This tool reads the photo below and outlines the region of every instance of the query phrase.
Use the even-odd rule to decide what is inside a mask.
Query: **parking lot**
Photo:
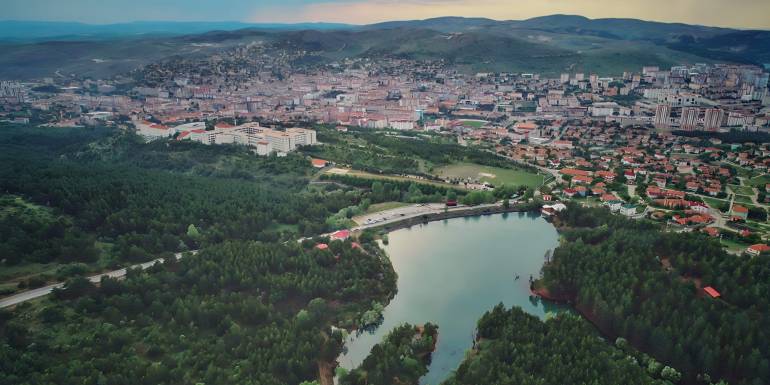
[[[425,204],[417,204],[378,212],[359,216],[352,218],[354,222],[361,226],[366,225],[371,225],[396,220],[407,217],[411,217],[424,214],[439,212],[445,208],[444,204],[438,203],[427,203]]]

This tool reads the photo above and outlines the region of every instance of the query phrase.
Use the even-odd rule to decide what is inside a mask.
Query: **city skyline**
[[[446,16],[483,17],[499,20],[515,20],[555,14],[581,15],[590,18],[631,18],[663,22],[672,22],[747,29],[770,29],[770,20],[764,16],[770,13],[770,2],[759,0],[680,0],[674,1],[660,0],[617,2],[609,0],[584,0],[580,1],[550,0],[537,3],[499,0],[311,0],[258,1],[232,0],[221,2],[208,1],[192,5],[182,0],[138,0],[130,2],[113,1],[102,3],[89,0],[77,0],[62,2],[47,0],[8,0],[4,12],[4,20],[68,21],[101,24],[141,21],[231,21],[265,23],[331,22],[353,24],[367,24],[385,21],[421,19]]]

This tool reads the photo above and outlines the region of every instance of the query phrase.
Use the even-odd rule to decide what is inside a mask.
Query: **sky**
[[[770,0],[128,0],[0,0],[0,19],[17,20],[74,21],[98,24],[135,21],[231,21],[254,22],[339,22],[353,24],[365,24],[383,21],[420,19],[443,16],[485,17],[499,20],[520,19],[553,14],[576,14],[592,18],[623,17],[658,21],[742,28],[770,29]]]

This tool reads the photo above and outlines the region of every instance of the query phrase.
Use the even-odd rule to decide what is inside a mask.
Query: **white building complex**
[[[144,125],[144,124],[137,125],[137,132],[148,140],[166,138],[178,133],[177,139],[196,141],[207,145],[220,144],[238,144],[253,147],[259,155],[267,155],[273,152],[280,153],[287,153],[295,150],[298,146],[313,145],[317,144],[316,131],[302,128],[289,128],[284,131],[263,127],[255,122],[234,126],[224,123],[217,124],[214,130],[206,131],[204,122],[194,122],[175,127],[168,127],[152,124]]]

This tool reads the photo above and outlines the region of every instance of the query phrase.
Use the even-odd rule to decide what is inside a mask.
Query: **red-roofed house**
[[[748,247],[746,251],[748,254],[756,256],[760,255],[761,253],[770,251],[770,246],[769,246],[765,244],[756,244]]]
[[[327,244],[323,243],[319,243],[314,247],[320,250],[324,250],[328,249],[329,246]]]
[[[596,171],[596,176],[605,180],[609,182],[612,182],[616,176],[614,172],[610,171]]]
[[[715,237],[719,236],[719,229],[715,227],[707,227],[702,230],[711,237]]]
[[[350,231],[348,230],[340,230],[331,234],[330,237],[331,240],[343,240],[347,239],[350,235]]]
[[[743,220],[745,221],[747,219],[749,210],[744,206],[738,205],[734,205],[732,209],[731,215],[733,220]]]
[[[717,290],[710,286],[708,286],[703,289],[707,294],[713,298],[718,298],[721,296],[719,292]]]
[[[580,175],[576,175],[578,176],[574,176],[572,180],[574,183],[585,184],[590,184],[594,181],[593,180],[591,177]]]
[[[327,163],[327,161],[320,159],[316,159],[314,158],[310,161],[312,162],[312,166],[316,168],[322,168],[326,167]]]
[[[574,169],[569,168],[565,168],[565,169],[560,170],[560,173],[564,175],[577,176],[582,176],[586,177],[591,176],[592,173],[589,171]]]

